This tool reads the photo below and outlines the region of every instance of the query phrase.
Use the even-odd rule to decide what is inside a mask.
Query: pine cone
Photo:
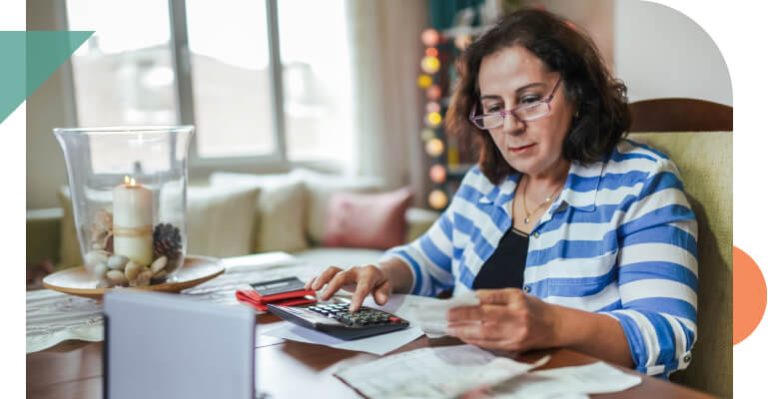
[[[178,260],[181,256],[181,252],[182,246],[180,233],[178,228],[168,223],[161,223],[155,227],[153,235],[154,255],[155,259],[165,255],[169,261]]]

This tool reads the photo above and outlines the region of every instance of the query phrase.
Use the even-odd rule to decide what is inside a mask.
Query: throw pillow
[[[241,256],[251,253],[251,243],[255,221],[257,217],[257,206],[260,190],[256,187],[234,187],[228,188],[207,186],[209,187],[188,187],[187,196],[187,253],[218,257]]]
[[[271,175],[259,175],[217,172],[212,175],[210,181],[213,186],[235,186],[258,187],[262,190],[258,205],[259,223],[255,225],[255,231],[251,245],[252,252],[286,251],[291,252],[298,251],[308,248],[305,232],[305,201],[306,193],[302,182],[289,174]]]
[[[353,177],[321,173],[305,169],[293,170],[292,175],[299,177],[306,185],[308,198],[307,205],[306,223],[310,242],[317,244],[323,243],[326,232],[329,202],[334,193],[343,192],[370,193],[381,191],[385,187],[383,179],[375,177]]]
[[[405,214],[410,205],[413,195],[407,187],[393,191],[375,194],[368,194],[344,192],[335,193],[330,198],[327,223],[325,231],[324,244],[331,247],[351,247],[381,249],[387,249],[404,243],[406,228]]]

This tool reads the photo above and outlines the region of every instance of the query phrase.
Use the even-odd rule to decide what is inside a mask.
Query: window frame
[[[325,160],[291,161],[288,157],[284,103],[283,75],[278,20],[278,9],[277,0],[264,0],[266,9],[267,37],[269,53],[269,65],[272,112],[272,131],[275,147],[272,153],[263,155],[220,157],[201,157],[197,150],[197,140],[191,140],[188,160],[189,172],[192,177],[205,177],[218,170],[246,173],[278,173],[287,171],[296,166],[317,169],[332,173],[343,173],[343,164],[334,160]],[[168,0],[170,36],[169,44],[172,55],[172,67],[174,71],[174,82],[177,123],[195,125],[194,95],[192,84],[192,68],[189,46],[186,10],[186,0]],[[72,105],[73,119],[79,127],[74,76],[74,68],[70,68],[70,92],[68,96]],[[67,2],[63,2],[62,11],[67,29],[69,29],[67,18]]]

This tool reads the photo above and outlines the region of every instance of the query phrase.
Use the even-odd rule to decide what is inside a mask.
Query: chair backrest
[[[703,100],[682,98],[662,98],[635,102],[629,105],[632,118],[631,132],[655,131],[660,132],[726,131],[733,131],[733,107]]]
[[[668,155],[678,166],[688,198],[697,217],[698,225],[699,287],[698,294],[698,340],[694,347],[692,361],[686,370],[673,374],[671,380],[723,397],[732,396],[732,229],[732,131],[716,132],[651,132],[630,134],[628,139],[648,144]]]

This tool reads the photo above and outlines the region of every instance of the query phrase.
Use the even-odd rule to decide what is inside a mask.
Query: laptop
[[[105,338],[104,349],[104,397],[109,399],[158,398],[223,398],[252,399],[257,396],[255,390],[255,339],[256,315],[249,307],[214,304],[174,294],[127,290],[117,290],[106,293],[104,301]]]

